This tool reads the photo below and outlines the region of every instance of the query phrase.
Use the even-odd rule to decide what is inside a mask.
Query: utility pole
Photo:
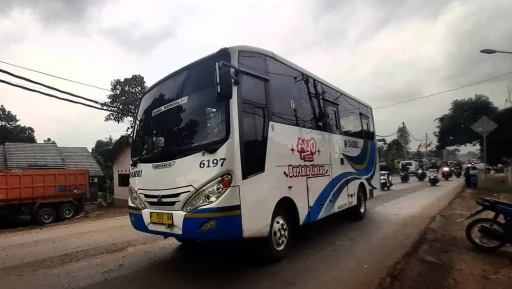
[[[486,186],[486,179],[487,159],[487,141],[486,143],[487,136],[487,128],[486,126],[487,122],[487,118],[483,118],[483,134],[484,158],[484,173],[483,177],[484,181],[484,186]]]
[[[407,149],[405,144],[405,140],[402,140],[403,144],[402,142],[403,148],[404,160],[407,160]],[[403,132],[407,131],[405,129],[405,122],[402,122],[403,128]]]
[[[508,88],[508,96],[505,100],[505,104],[504,108],[506,108],[512,106],[512,89],[509,85]]]

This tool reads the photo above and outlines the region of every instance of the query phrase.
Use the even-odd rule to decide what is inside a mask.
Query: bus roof
[[[333,89],[337,90],[347,96],[370,108],[373,108],[369,104],[351,95],[345,91],[314,74],[301,67],[296,64],[291,62],[284,58],[268,50],[252,46],[242,45],[236,45],[238,46],[227,47],[219,49],[219,51],[212,53],[184,66],[173,72],[164,77],[149,87],[143,94],[144,95],[157,86],[178,72],[183,70],[199,62],[204,59],[213,55],[222,50],[227,50],[235,52],[241,51],[245,51],[258,53],[269,56],[297,70],[314,78],[324,84],[329,86]]]
[[[269,56],[297,70],[314,78],[324,84],[333,88],[355,100],[365,105],[370,108],[373,108],[369,104],[351,95],[345,91],[314,74],[292,62],[268,50],[252,46],[242,45],[228,47],[229,50],[234,52],[243,51],[255,52]]]

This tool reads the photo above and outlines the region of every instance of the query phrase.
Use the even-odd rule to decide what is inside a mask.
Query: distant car
[[[504,169],[503,165],[499,164],[494,166],[493,165],[493,170],[497,173],[504,173]]]
[[[401,168],[404,163],[409,169],[409,173],[412,174],[416,174],[416,173],[419,168],[419,163],[416,161],[412,160],[409,160],[405,161],[401,161],[399,165],[399,169]]]
[[[481,171],[485,170],[486,167],[485,164],[481,163],[475,163],[475,167],[479,170]]]

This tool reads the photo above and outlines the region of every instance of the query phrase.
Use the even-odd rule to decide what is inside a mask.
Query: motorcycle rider
[[[384,162],[380,163],[380,171],[383,172],[387,172],[388,183],[391,183],[391,169],[387,163],[388,162]]]
[[[391,170],[388,165],[387,162],[384,162],[380,163],[380,171],[389,172],[391,172]]]
[[[403,176],[401,175],[402,182],[403,181],[407,181],[408,179],[408,175],[407,175],[409,171],[409,167],[404,163],[402,163],[400,167],[399,171],[405,175]]]
[[[409,172],[409,167],[404,163],[403,162],[400,168],[400,172]]]
[[[430,169],[435,169],[438,173],[439,171],[439,167],[436,161],[435,161],[431,164]]]
[[[471,186],[471,181],[470,168],[469,166],[465,168],[464,176],[466,188],[470,188]]]
[[[471,182],[471,185],[473,189],[476,189],[478,185],[478,171],[476,167],[477,166],[472,166],[469,173]]]

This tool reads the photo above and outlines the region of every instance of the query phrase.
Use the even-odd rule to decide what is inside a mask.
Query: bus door
[[[346,186],[343,182],[344,176],[343,178],[342,173],[350,171],[350,167],[344,158],[342,153],[343,151],[343,140],[338,104],[327,99],[324,99],[324,104],[326,115],[327,129],[329,133],[328,137],[331,166],[331,176],[334,188],[333,197],[333,205],[332,212],[336,212],[342,210],[347,207],[348,199],[347,190]]]
[[[361,128],[363,132],[362,138],[367,139],[373,139],[371,135],[370,122],[369,116],[366,115],[362,113],[360,113],[361,123]]]

